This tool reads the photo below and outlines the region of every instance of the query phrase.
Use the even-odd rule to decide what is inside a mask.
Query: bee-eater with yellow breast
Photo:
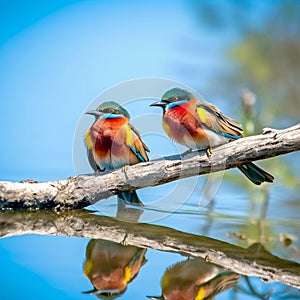
[[[95,120],[91,127],[86,131],[84,140],[87,147],[89,163],[96,173],[107,169],[112,170],[126,166],[136,164],[140,162],[144,162],[149,160],[147,154],[150,150],[142,141],[138,131],[129,123],[130,116],[127,110],[116,102],[110,101],[102,103],[98,106],[97,110],[89,111],[86,113],[95,116]],[[127,192],[123,192],[118,195],[119,197],[129,203],[143,205],[135,191],[129,191]]]
[[[169,137],[181,144],[191,149],[206,149],[209,155],[211,152],[211,148],[237,139],[242,137],[243,130],[238,122],[222,114],[220,110],[212,104],[203,102],[199,100],[191,93],[183,89],[177,88],[173,88],[165,93],[162,97],[161,101],[151,104],[151,106],[158,106],[163,108],[163,127]],[[274,177],[251,162],[238,167],[247,178],[257,185],[259,185],[264,182],[273,182]]]
[[[103,300],[104,298],[113,299],[122,295],[126,290],[128,285],[138,274],[141,268],[147,261],[145,257],[146,249],[133,246],[125,246],[119,243],[98,239],[93,239],[88,244],[86,250],[86,259],[84,265],[84,273],[90,280],[94,287],[92,290],[84,292],[86,294],[94,294]]]
[[[177,263],[166,270],[161,281],[162,296],[146,296],[153,300],[196,300],[213,299],[218,294],[234,286],[237,282],[239,278],[239,275],[211,263],[207,263],[204,259],[198,258],[190,258],[190,259]]]

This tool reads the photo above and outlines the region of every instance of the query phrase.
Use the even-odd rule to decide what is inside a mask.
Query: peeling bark
[[[93,204],[101,199],[107,198],[123,191],[134,190],[146,187],[160,185],[172,181],[193,176],[215,172],[235,167],[248,162],[264,159],[300,150],[300,124],[283,130],[265,129],[263,134],[244,138],[214,148],[212,156],[208,158],[205,151],[195,151],[181,157],[180,155],[169,156],[162,159],[141,163],[123,168],[109,173],[107,172],[101,175],[83,175],[67,178],[69,179],[47,182],[36,182],[32,181],[14,182],[0,182],[0,209],[70,209],[81,208]]]

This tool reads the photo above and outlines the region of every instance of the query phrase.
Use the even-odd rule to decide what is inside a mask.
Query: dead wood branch
[[[112,172],[101,175],[82,175],[68,178],[68,179],[49,182],[0,182],[0,209],[50,209],[81,208],[94,203],[101,199],[111,196],[123,191],[140,189],[141,188],[158,185],[183,178],[220,171],[226,169],[233,168],[247,162],[264,159],[300,150],[300,124],[283,130],[266,129],[263,134],[240,139],[236,141],[214,148],[212,156],[209,159],[204,151],[200,152],[193,152],[182,157],[178,155],[166,157],[162,159],[157,160],[126,167]]]

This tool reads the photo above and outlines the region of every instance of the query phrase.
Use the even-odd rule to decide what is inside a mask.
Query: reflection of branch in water
[[[177,263],[166,270],[162,278],[161,283],[162,295],[158,297],[148,296],[148,298],[155,300],[161,300],[166,299],[170,300],[183,299],[211,299],[222,292],[233,287],[237,282],[239,275],[228,271],[221,267],[207,262],[203,259],[199,258],[193,258],[195,259],[190,259]]]
[[[64,235],[78,237],[87,237],[97,239],[103,239],[120,243],[126,238],[126,244],[142,248],[151,248],[164,251],[170,251],[207,259],[209,261],[239,274],[259,277],[266,281],[278,281],[295,287],[300,289],[300,265],[296,263],[281,259],[266,251],[263,247],[258,244],[252,246],[246,249],[210,238],[186,233],[165,227],[147,224],[133,223],[129,223],[106,217],[98,216],[91,214],[87,211],[83,210],[78,210],[74,211],[57,212],[49,211],[21,212],[1,212],[1,218],[0,237],[28,234],[59,235]]]

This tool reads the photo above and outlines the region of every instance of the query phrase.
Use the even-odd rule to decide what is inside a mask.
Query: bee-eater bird
[[[202,102],[189,92],[183,89],[177,88],[173,88],[165,93],[162,97],[161,101],[156,102],[150,105],[162,107],[163,111],[163,127],[168,136],[180,144],[184,145],[190,149],[206,149],[208,155],[211,155],[211,148],[237,139],[242,137],[243,130],[238,122],[226,116],[215,106],[209,103]],[[247,178],[255,184],[259,185],[264,182],[273,182],[274,177],[251,162],[238,167]]]
[[[83,293],[88,294],[94,294],[98,296],[102,299],[106,296],[112,299],[124,293],[128,285],[138,274],[141,268],[147,261],[145,257],[147,249],[144,249],[129,245],[125,246],[121,244],[109,241],[98,239],[92,239],[88,244],[86,250],[86,258],[83,269],[84,273],[89,279],[93,285],[94,289]]]
[[[110,101],[102,103],[98,106],[97,110],[93,110],[86,113],[94,116],[95,120],[91,127],[86,131],[84,140],[87,147],[88,161],[95,172],[100,172],[107,169],[112,170],[126,166],[136,164],[140,162],[144,162],[149,160],[147,154],[150,150],[142,141],[138,131],[129,122],[130,116],[127,110],[116,102]],[[134,204],[143,205],[136,192],[134,191],[129,191],[118,194],[120,198],[129,203]]]
[[[234,286],[237,282],[239,278],[239,275],[232,272],[228,271],[223,268],[213,264],[205,262],[205,260],[200,258],[193,258],[177,263],[166,270],[161,281],[162,296],[146,296],[149,298],[155,300],[188,300],[213,299],[218,294]]]

